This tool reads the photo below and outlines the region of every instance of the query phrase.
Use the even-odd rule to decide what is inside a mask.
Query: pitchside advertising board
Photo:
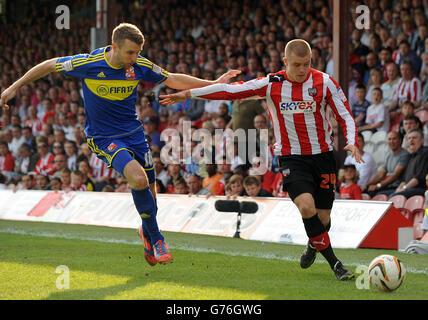
[[[21,191],[1,190],[0,195],[0,219],[50,222],[93,225],[136,229],[141,224],[141,220],[134,206],[131,194],[125,193],[77,192]],[[360,247],[398,249],[400,238],[411,232],[412,223],[388,202],[369,201],[335,200],[332,212],[332,226],[329,233],[333,247],[342,248],[356,248]],[[161,230],[166,231],[233,237],[236,231],[237,213],[229,212],[220,212],[215,209],[215,201],[225,197],[207,197],[158,194],[158,223]],[[241,214],[240,235],[242,239],[304,245],[308,241],[301,217],[296,207],[290,199],[270,198],[237,198],[241,201],[255,201],[258,205],[258,211],[254,214]]]

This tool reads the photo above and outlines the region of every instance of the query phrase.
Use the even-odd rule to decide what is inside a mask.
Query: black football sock
[[[309,218],[302,218],[305,228],[308,237],[309,237],[310,241],[314,247],[316,247],[319,252],[325,257],[329,264],[332,269],[338,260],[334,253],[330,243],[330,239],[328,233],[326,229],[316,213],[313,217]]]
[[[330,230],[331,226],[331,218],[328,223],[325,227],[326,231],[328,232]]]

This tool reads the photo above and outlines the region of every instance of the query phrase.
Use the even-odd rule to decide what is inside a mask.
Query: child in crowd
[[[350,165],[345,165],[343,169],[339,173],[339,181],[341,182],[340,191],[340,195],[341,199],[358,200],[362,200],[362,193],[360,188],[357,184],[359,177],[358,172],[354,164],[348,164]]]
[[[86,186],[83,184],[84,176],[82,172],[78,170],[76,170],[71,173],[71,190],[74,191],[87,191]]]
[[[379,88],[374,88],[372,91],[372,99],[373,103],[368,107],[365,121],[366,125],[359,127],[359,131],[370,130],[373,132],[379,131],[383,131],[388,132],[389,128],[389,114],[386,108],[382,102],[382,90]]]
[[[361,127],[361,126],[365,125],[365,121],[367,110],[370,104],[366,99],[366,89],[364,85],[360,84],[355,87],[355,94],[357,102],[352,105],[351,110],[357,125],[357,127]]]
[[[187,184],[184,178],[177,179],[179,180],[174,181],[174,193],[177,194],[187,194],[189,193]]]
[[[230,195],[233,196],[240,196],[244,195],[243,178],[241,175],[235,174],[229,179],[229,182],[227,186],[226,185],[226,189],[230,188]]]
[[[70,191],[72,190],[71,181],[71,170],[67,168],[64,168],[61,172],[61,174],[62,190],[66,191]]]
[[[253,176],[248,176],[244,179],[243,183],[245,190],[246,194],[250,197],[272,197],[271,193],[263,189],[262,190],[262,185],[260,180],[259,177]]]

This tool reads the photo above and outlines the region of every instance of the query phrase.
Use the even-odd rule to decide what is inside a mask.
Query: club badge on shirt
[[[126,69],[125,74],[126,78],[129,80],[135,80],[135,74],[133,66],[129,67],[131,68]]]
[[[317,88],[308,88],[308,92],[309,96],[313,96],[312,97],[316,96],[317,92]]]
[[[108,146],[107,147],[107,148],[109,152],[113,152],[117,147],[117,145],[113,142]]]

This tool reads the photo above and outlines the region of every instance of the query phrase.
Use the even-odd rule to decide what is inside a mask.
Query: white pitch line
[[[12,228],[0,229],[0,233],[20,234],[25,235],[38,236],[52,238],[83,240],[94,241],[106,243],[131,244],[129,245],[142,245],[140,240],[133,241],[120,239],[97,237],[82,237],[71,234],[48,232],[36,232]],[[196,247],[184,245],[167,245],[172,249],[176,249],[195,252],[206,253],[214,253],[232,256],[238,256],[258,258],[269,259],[273,259],[290,262],[300,262],[299,258],[288,256],[282,256],[274,254],[252,253],[246,253],[235,251],[228,251],[212,249],[201,247]],[[418,269],[409,267],[405,267],[408,273],[423,274],[428,275],[428,269]],[[347,265],[356,267],[361,266],[361,263],[355,262],[346,262]],[[315,263],[322,264],[326,264],[326,261],[318,259]]]

